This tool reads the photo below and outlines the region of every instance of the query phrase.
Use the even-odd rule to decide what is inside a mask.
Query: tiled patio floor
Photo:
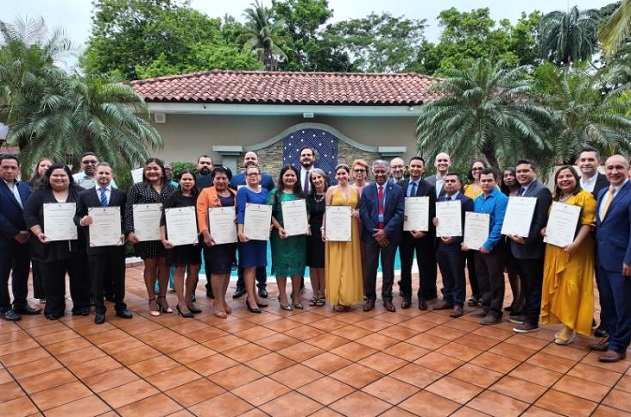
[[[128,306],[135,314],[133,320],[121,320],[108,311],[108,323],[97,327],[91,317],[67,317],[52,323],[39,316],[26,316],[18,323],[0,321],[0,416],[214,416],[446,416],[631,416],[631,360],[603,365],[585,348],[592,339],[579,337],[571,348],[552,344],[554,327],[526,335],[515,335],[509,322],[486,328],[468,315],[452,320],[446,311],[419,311],[414,303],[412,309],[387,313],[380,304],[370,314],[357,309],[348,313],[334,313],[330,307],[305,307],[305,311],[282,312],[273,298],[276,285],[270,284],[270,306],[260,316],[246,312],[243,300],[230,301],[234,311],[226,321],[211,315],[211,307],[199,285],[198,303],[205,311],[194,319],[183,319],[174,314],[149,317],[140,268],[128,269]],[[173,306],[175,296],[170,294],[168,299]]]

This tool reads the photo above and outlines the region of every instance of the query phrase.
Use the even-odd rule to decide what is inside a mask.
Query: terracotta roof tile
[[[429,92],[428,88],[440,80],[428,76],[412,73],[390,74],[366,73],[280,72],[224,71],[217,70],[180,75],[160,77],[130,82],[132,87],[148,102],[186,102],[219,103],[289,104],[371,105],[416,105],[437,98],[437,94]]]

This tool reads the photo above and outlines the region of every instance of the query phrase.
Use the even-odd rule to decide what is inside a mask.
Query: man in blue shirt
[[[474,202],[474,213],[484,213],[490,215],[489,230],[489,236],[480,248],[468,248],[464,243],[461,247],[463,251],[470,249],[479,250],[475,254],[475,265],[477,277],[482,297],[481,301],[482,307],[472,313],[472,317],[482,318],[480,324],[486,325],[499,324],[502,319],[502,309],[505,291],[504,274],[504,250],[501,244],[501,229],[505,214],[508,201],[507,197],[497,188],[497,174],[493,168],[485,168],[480,175],[480,184],[484,192]]]

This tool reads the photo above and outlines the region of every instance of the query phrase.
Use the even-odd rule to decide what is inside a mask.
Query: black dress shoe
[[[257,314],[261,314],[261,312],[260,308],[257,307],[255,308],[250,307],[250,306],[246,299],[246,304],[245,302],[246,307],[249,312]]]
[[[62,317],[63,315],[64,314],[53,313],[44,314],[46,315],[44,316],[49,320],[56,320]]]
[[[411,300],[406,298],[404,298],[401,304],[401,308],[404,309],[409,309],[411,305]]]
[[[125,319],[129,319],[133,318],[133,314],[128,310],[124,309],[126,310],[117,310],[115,314],[117,316]]]
[[[237,299],[241,297],[246,294],[246,292],[245,288],[241,288],[237,287],[236,291],[233,294],[233,299]]]
[[[215,298],[213,293],[212,290],[207,290],[206,293],[206,297],[210,299],[214,299]]]
[[[419,298],[418,302],[418,306],[419,310],[427,310],[428,308],[427,301],[423,298]]]
[[[260,288],[258,291],[258,295],[263,298],[268,298],[268,293],[266,289],[264,288]]]
[[[395,307],[391,301],[384,301],[384,306],[387,311],[392,312],[396,312],[396,308]]]
[[[15,312],[20,315],[35,315],[40,314],[42,310],[37,308],[31,307],[31,306],[27,304],[27,305],[16,307],[12,310]]]
[[[105,314],[97,313],[96,312],[95,318],[94,320],[95,324],[103,324],[105,321]]]
[[[614,363],[619,361],[625,359],[626,355],[626,353],[622,353],[611,350],[609,350],[599,356],[598,360],[601,362],[608,363]]]
[[[609,335],[608,331],[607,330],[603,325],[602,322],[594,331],[594,336],[597,337],[608,337]]]
[[[13,310],[9,310],[4,313],[2,313],[1,317],[6,320],[9,321],[17,321],[21,320],[21,318],[20,314],[19,314]]]
[[[606,338],[597,343],[593,343],[588,345],[588,349],[596,351],[604,352],[608,351],[609,347],[609,342],[608,338]]]
[[[366,312],[373,310],[375,306],[375,300],[373,299],[368,298],[365,303],[363,307],[363,311]]]
[[[90,313],[90,309],[86,308],[84,309],[79,309],[75,311],[72,312],[72,315],[77,316],[88,316]]]

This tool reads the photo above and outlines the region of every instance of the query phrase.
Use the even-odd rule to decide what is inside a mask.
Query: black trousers
[[[544,259],[516,259],[518,269],[522,287],[524,293],[525,299],[524,309],[525,323],[538,324],[540,315],[542,287],[544,263]]]
[[[434,237],[429,235],[419,239],[414,239],[408,232],[404,232],[402,241],[399,246],[399,250],[401,263],[401,293],[404,298],[410,299],[412,295],[412,266],[415,252],[419,274],[419,278],[420,282],[417,297],[429,300],[437,297],[436,277],[437,273],[437,268],[435,256]]]
[[[386,247],[381,247],[375,242],[363,243],[364,257],[364,272],[365,294],[368,299],[376,300],[376,286],[377,270],[379,263],[379,259],[381,259],[382,271],[382,291],[381,293],[383,301],[392,301],[392,290],[394,279],[394,263],[397,246],[391,244]]]
[[[124,302],[125,292],[125,273],[126,271],[124,247],[114,246],[99,248],[99,254],[88,254],[88,260],[92,294],[96,313],[105,314],[106,310],[104,299],[104,291],[110,287],[114,298],[116,311],[124,311],[127,307]]]
[[[267,276],[266,267],[256,267],[256,280],[257,284],[256,284],[259,289],[266,289]],[[238,268],[238,273],[237,288],[245,288],[243,277],[243,268]]]
[[[11,284],[13,296],[13,307],[19,308],[27,305],[29,267],[30,259],[29,244],[21,244],[14,240],[6,248],[0,249],[0,312],[5,312],[12,309],[8,286],[9,275],[11,275]]]
[[[469,281],[472,293],[472,296],[478,299],[481,297],[480,289],[479,287],[475,265],[475,255],[476,251],[472,250],[466,251],[466,262]]]
[[[63,315],[65,312],[65,277],[67,272],[69,277],[71,298],[73,302],[73,312],[90,308],[90,282],[89,277],[85,275],[87,258],[85,254],[77,254],[68,259],[46,262],[42,263],[43,280],[46,294],[45,314]]]
[[[441,241],[437,242],[436,259],[442,276],[444,288],[444,301],[451,304],[463,307],[466,294],[466,286],[464,268],[465,270],[466,253],[461,251],[459,244],[446,244]]]
[[[44,287],[41,270],[41,265],[39,261],[35,260],[31,260],[31,266],[33,281],[33,294],[34,298],[41,299],[45,299],[45,292]]]
[[[503,313],[502,309],[505,291],[504,266],[504,251],[501,246],[497,246],[491,253],[487,254],[476,252],[475,257],[475,264],[478,282],[482,298],[482,307],[487,313],[491,313],[496,317],[501,317]]]

